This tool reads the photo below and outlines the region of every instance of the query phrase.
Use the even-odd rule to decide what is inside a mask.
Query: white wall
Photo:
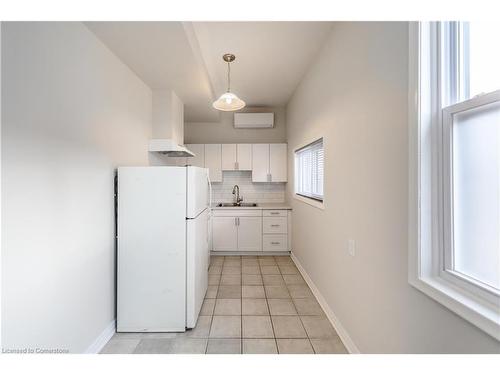
[[[4,348],[59,348],[82,353],[114,319],[114,275],[115,271],[113,186],[114,170],[118,165],[147,165],[147,146],[151,133],[151,90],[122,63],[81,23],[4,23],[2,27],[2,327],[2,344]]]
[[[234,129],[234,114],[231,112],[220,112],[220,122],[191,122],[185,124],[184,137],[185,144],[196,143],[282,143],[286,142],[285,112],[285,107],[252,107],[243,109],[242,112],[274,112],[275,127],[266,129]]]
[[[289,171],[293,173],[293,150],[311,140],[323,136],[325,149],[325,209],[321,210],[292,198],[292,184],[288,184],[288,194],[293,206],[293,251],[361,352],[422,353],[500,352],[498,342],[409,285],[407,279],[408,225],[408,137],[407,108],[408,72],[407,68],[408,36],[406,23],[348,23],[335,24],[317,60],[301,82],[287,108],[287,132],[289,147]],[[347,239],[356,239],[356,257],[350,257],[347,252]]]

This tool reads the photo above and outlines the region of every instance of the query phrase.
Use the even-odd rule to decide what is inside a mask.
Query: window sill
[[[431,277],[409,278],[409,283],[414,287],[435,300],[496,339],[500,341],[500,307],[484,302],[479,301],[466,292],[459,289],[451,283],[440,277]]]
[[[295,194],[293,195],[294,199],[295,199],[301,202],[309,205],[319,209],[324,210],[325,208],[324,201],[322,202],[312,199]]]

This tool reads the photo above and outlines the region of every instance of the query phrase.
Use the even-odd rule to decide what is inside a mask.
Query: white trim
[[[338,334],[342,342],[350,354],[360,354],[359,350],[351,338],[348,333],[334,313],[321,293],[307,273],[303,266],[301,264],[292,251],[291,257],[297,268],[306,282],[309,287],[332,325]]]
[[[98,354],[108,342],[116,332],[116,320],[114,320],[108,324],[108,325],[94,341],[90,346],[86,349],[85,354]]]
[[[444,263],[440,267],[440,276],[458,287],[468,291],[472,294],[485,299],[494,304],[498,302],[499,293],[498,289],[462,274],[455,270],[454,261],[454,226],[453,219],[454,215],[453,172],[453,118],[455,114],[467,111],[476,110],[484,106],[495,105],[500,101],[500,90],[475,97],[443,108],[442,113],[443,135],[443,168],[444,174],[443,199],[444,215],[443,213],[444,225]]]
[[[430,35],[439,31],[436,23],[419,22],[410,22],[409,27],[409,88],[408,99],[409,163],[408,242],[408,282],[413,286],[493,337],[500,341],[500,306],[482,300],[463,289],[459,289],[441,276],[439,268],[442,243],[442,229],[439,225],[442,221],[442,211],[439,207],[440,201],[443,171],[437,168],[441,165],[434,155],[441,140],[440,130],[430,124],[441,124],[440,113],[436,108],[441,106],[439,102],[440,98],[430,96],[437,90],[431,85],[440,85],[437,71],[438,49]],[[425,48],[421,47],[425,42]]]
[[[325,208],[324,202],[322,202],[309,198],[298,195],[295,193],[294,192],[293,197],[294,199],[301,202],[309,205],[319,209],[324,210]]]

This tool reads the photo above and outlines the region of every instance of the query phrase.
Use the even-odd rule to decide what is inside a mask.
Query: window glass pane
[[[469,110],[454,115],[453,122],[453,201],[454,219],[453,217],[454,265],[455,270],[495,288],[500,289],[500,102]]]
[[[495,91],[500,89],[500,22],[477,21],[467,23],[466,29],[465,43],[469,43],[465,47],[465,53],[468,53],[469,87],[468,96],[463,99],[471,98],[479,94]]]
[[[296,175],[295,180],[295,189],[297,194],[317,199],[322,200],[323,196],[323,168],[324,164],[323,157],[323,144],[322,139],[320,139],[295,152],[295,171]]]

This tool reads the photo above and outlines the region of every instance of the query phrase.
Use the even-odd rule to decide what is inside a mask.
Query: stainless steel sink
[[[238,203],[240,204],[232,203],[220,203],[216,206],[219,207],[257,207],[257,203]]]

